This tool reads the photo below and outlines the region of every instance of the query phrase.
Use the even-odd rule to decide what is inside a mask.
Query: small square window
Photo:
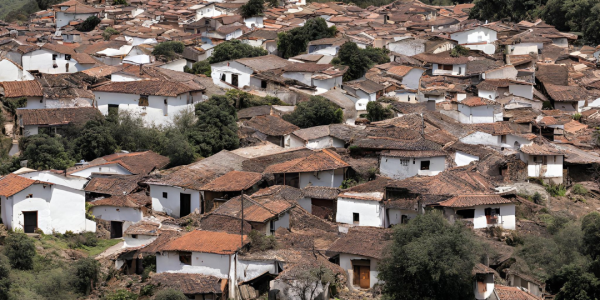
[[[408,166],[409,162],[409,159],[401,159],[400,162],[402,166]]]
[[[168,198],[168,193],[167,192],[163,192],[162,195],[163,198]]]
[[[138,235],[134,234],[130,236],[134,239],[137,239],[138,237]]]
[[[184,264],[185,265],[191,265],[192,259],[192,257],[191,252],[180,252],[179,254],[179,258],[180,262]]]
[[[430,170],[430,161],[421,161],[420,171],[421,170]]]
[[[355,224],[359,224],[360,222],[360,217],[359,213],[353,213],[353,223]]]
[[[141,95],[139,101],[139,106],[149,106],[149,104],[148,95]]]
[[[52,60],[55,61],[57,59],[58,55],[56,54],[52,54]]]
[[[65,54],[65,60],[71,60],[71,55],[67,54]]]

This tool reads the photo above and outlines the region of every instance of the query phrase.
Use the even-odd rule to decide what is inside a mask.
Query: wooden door
[[[121,238],[123,233],[123,222],[115,221],[111,221],[111,239],[116,238]]]
[[[353,285],[358,286],[360,285],[360,266],[354,265],[353,268]]]
[[[370,288],[370,267],[368,266],[360,266],[360,282],[359,286],[362,288],[366,289]]]
[[[185,194],[181,193],[180,196],[180,217],[183,217],[189,215],[191,212],[191,195],[189,194]]]
[[[32,212],[23,212],[24,218],[24,232],[27,233],[34,233],[36,228],[38,228],[38,214],[37,210]]]

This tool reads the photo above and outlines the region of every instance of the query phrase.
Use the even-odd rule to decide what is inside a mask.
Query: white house
[[[68,73],[73,73],[85,70],[94,67],[97,61],[87,54],[83,53],[77,53],[70,47],[63,45],[46,43],[41,47],[30,47],[23,51],[13,51],[9,54],[13,61],[21,65],[24,70],[29,71],[37,71],[43,73],[55,74]]]
[[[485,80],[494,79],[505,79],[516,80],[519,72],[513,65],[506,65],[501,67],[485,71],[485,72],[481,74],[482,79],[487,79]]]
[[[47,234],[55,232],[64,233],[68,231],[76,232],[95,231],[96,223],[85,218],[85,193],[82,189],[72,188],[73,184],[78,185],[74,181],[68,185],[56,184],[49,182],[31,179],[11,173],[0,179],[0,197],[2,208],[2,219],[7,228],[14,230],[21,229],[28,233],[34,233],[37,228]]]
[[[345,141],[331,135],[330,125],[323,125],[314,127],[296,130],[290,134],[289,144],[285,144],[285,148],[305,147],[311,149],[322,149],[335,147],[336,148],[344,148],[345,144]]]
[[[262,28],[264,27],[263,22],[263,17],[261,16],[253,16],[255,17],[244,18],[244,22],[247,28]]]
[[[506,79],[486,79],[477,85],[478,93],[478,97],[494,100],[505,95],[506,94],[510,94],[532,100],[533,98],[533,84],[528,82]]]
[[[497,39],[498,32],[490,27],[485,25],[481,26],[456,32],[450,34],[451,39],[456,40],[459,44],[471,49],[476,50],[480,50],[487,54],[491,55],[495,53],[496,48],[494,43]]]
[[[315,86],[317,89],[317,94],[325,92],[331,89],[342,87],[343,76],[347,69],[346,67],[341,68],[328,64],[304,63],[297,63],[295,64],[291,64],[283,68],[283,77],[296,80],[310,86]]]
[[[264,173],[270,174],[274,174],[275,178],[275,184],[280,185],[287,185],[298,188],[303,188],[309,185],[315,186],[334,187],[339,187],[345,178],[346,170],[351,166],[343,161],[338,154],[326,149],[323,149],[306,157],[300,158],[285,162],[272,165],[266,168]]]
[[[59,29],[64,26],[69,25],[70,21],[81,20],[85,20],[92,16],[98,16],[102,9],[98,9],[84,4],[76,0],[70,0],[65,2],[57,4],[52,6],[55,12],[54,16],[56,24],[56,28]]]
[[[0,82],[21,81],[25,81],[34,80],[34,77],[29,72],[25,70],[18,64],[6,58],[0,61],[0,69],[3,70],[0,74]]]
[[[581,112],[581,109],[586,105],[586,101],[590,99],[590,95],[585,88],[578,86],[558,85],[547,83],[543,84],[545,90],[550,97],[553,101],[554,108],[560,110],[568,112],[573,113]]]
[[[496,102],[479,97],[471,97],[457,102],[456,111],[452,111],[452,113],[445,113],[460,122],[466,124],[491,123],[499,121],[503,121],[503,116],[502,105]]]
[[[274,55],[267,55],[265,56],[238,59],[233,61],[217,63],[211,65],[212,69],[211,77],[216,85],[225,88],[251,86],[262,88],[262,81],[251,77],[251,75],[260,72],[275,69],[279,69],[294,63]]]
[[[209,275],[228,280],[229,286],[229,295],[235,295],[238,284],[235,267],[238,265],[238,251],[248,243],[248,239],[246,235],[231,234],[223,232],[214,232],[210,231],[194,230],[177,239],[171,241],[165,245],[160,249],[160,253],[156,255],[156,269],[157,273],[169,272],[174,273],[185,273]]]
[[[44,129],[47,133],[50,130],[55,131],[57,129],[71,125],[84,125],[87,121],[92,120],[100,114],[97,109],[93,107],[54,108],[49,108],[39,107],[41,108],[29,109],[17,109],[16,113],[18,125],[23,136],[28,136],[37,134]],[[35,101],[31,101],[31,104],[39,104]]]
[[[110,197],[95,200],[90,203],[93,205],[91,212],[97,219],[99,219],[111,222],[111,238],[120,238],[130,225],[143,220],[144,212],[150,207],[151,201],[150,197],[145,194],[145,192],[138,193],[125,195],[114,195]]]
[[[516,230],[515,204],[512,200],[504,198],[498,195],[485,195],[460,195],[438,203],[437,206],[443,208],[444,214],[450,221],[461,220],[472,223],[475,229],[498,226],[505,229]]]
[[[384,196],[384,192],[362,192],[344,191],[338,195],[337,203],[336,222],[358,226],[384,227],[385,217],[385,209],[382,203]]]
[[[116,114],[120,111],[127,111],[133,114],[142,116],[146,124],[164,125],[169,124],[178,113],[186,110],[193,109],[194,105],[202,100],[203,90],[191,87],[182,83],[163,80],[140,80],[142,81],[111,82],[92,89],[97,102],[97,107],[103,115]]]
[[[342,88],[352,96],[358,99],[355,104],[355,109],[359,112],[366,111],[366,107],[368,102],[375,101],[382,96],[385,88],[385,86],[375,82],[368,79],[360,79],[343,83]]]
[[[335,241],[327,251],[328,255],[337,256],[338,258],[340,267],[346,272],[348,282],[347,283],[351,289],[370,289],[378,283],[378,263],[383,258],[384,250],[391,242],[391,229],[355,227],[349,229],[347,234]]]
[[[379,167],[381,175],[395,179],[403,179],[418,175],[427,176],[434,176],[440,173],[446,169],[446,155],[443,151],[431,150],[420,151],[400,150],[390,150],[381,152]]]
[[[399,66],[394,66],[387,70],[387,75],[394,78],[401,80],[401,84],[407,89],[412,90],[418,90],[420,85],[420,80],[422,76],[426,69],[401,65]]]
[[[521,145],[520,148],[521,155],[520,156],[521,160],[527,163],[528,175],[529,177],[542,178],[544,181],[556,184],[561,184],[563,181],[563,165],[564,153],[549,143],[542,144],[534,143],[526,145]]]
[[[462,56],[454,57],[450,55],[450,51],[447,51],[436,54],[422,53],[412,57],[426,63],[431,64],[432,75],[439,75],[444,76],[448,75],[459,76],[466,76],[467,72],[467,63],[473,59],[468,56]]]
[[[155,220],[143,220],[129,226],[124,232],[124,248],[138,247],[142,247],[150,244],[157,239],[159,235],[159,231],[163,224]]]
[[[494,292],[494,288],[495,286],[494,281],[494,277],[495,271],[484,265],[480,263],[475,265],[472,273],[475,275],[474,290],[475,300],[487,300]]]

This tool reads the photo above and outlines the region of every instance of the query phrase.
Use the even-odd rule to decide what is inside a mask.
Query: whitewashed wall
[[[402,215],[403,215],[407,216],[408,220],[415,218],[416,218],[417,214],[417,211],[411,210],[389,209],[387,211],[386,228],[392,225],[401,224],[402,220]]]
[[[409,160],[407,167],[401,164],[401,158],[382,155],[380,161],[380,173],[384,176],[396,179],[403,179],[418,175],[434,176],[445,170],[445,156],[421,158],[405,158]],[[421,161],[430,161],[430,170],[420,170]]]
[[[136,208],[128,207],[123,207],[107,206],[104,205],[100,206],[94,206],[92,209],[92,213],[96,218],[108,221],[126,221],[134,223],[139,221],[143,219],[143,213],[140,209]]]
[[[439,68],[438,64],[433,63],[435,64],[432,64],[432,74],[435,75],[465,75],[466,73],[466,64],[457,64],[453,65],[453,69],[452,71],[439,69]]]
[[[33,75],[17,66],[9,60],[3,59],[5,60],[0,61],[0,70],[3,70],[0,73],[0,82],[21,81],[30,80],[34,80]]]
[[[485,145],[496,146],[500,145],[500,136],[494,136],[485,132],[477,131],[460,139],[461,142],[466,144],[481,145]]]
[[[474,161],[478,161],[480,157],[466,153],[460,151],[456,151],[455,156],[455,160],[456,166],[464,166],[469,164]]]
[[[80,177],[85,178],[91,177],[92,173],[113,173],[117,175],[132,175],[132,173],[117,163],[109,164],[89,167],[73,173],[71,173],[72,176],[76,176]]]
[[[78,19],[85,20],[90,17],[98,14],[94,13],[69,13],[61,11],[57,11],[55,14],[55,18],[56,28],[60,28],[65,26],[69,24],[70,22]]]
[[[359,213],[359,226],[365,226],[382,227],[384,224],[384,218],[385,210],[378,201],[368,200],[361,200],[345,198],[338,198],[337,205],[336,221],[339,223],[353,224],[353,213]]]
[[[24,70],[36,70],[42,73],[56,74],[67,73],[73,73],[85,70],[92,66],[84,66],[80,64],[72,58],[69,60],[65,60],[65,54],[58,53],[45,49],[40,49],[23,55],[22,58],[22,65]],[[52,60],[53,54],[57,55],[56,60]],[[54,64],[56,64],[57,68],[53,68]],[[67,64],[69,65],[67,70]]]
[[[515,219],[515,204],[509,204],[489,205],[475,206],[475,213],[473,221],[474,227],[475,229],[484,228],[488,227],[486,218],[485,213],[486,208],[500,208],[500,214],[498,217],[498,224],[502,226],[502,228],[511,230],[515,230],[516,226]]]
[[[413,69],[407,73],[402,79],[402,84],[406,86],[407,88],[415,90],[419,88],[420,80],[421,77],[424,71],[425,70],[419,69]]]
[[[238,281],[247,281],[258,277],[267,272],[271,274],[277,274],[276,263],[277,262],[269,260],[265,261],[247,260],[239,259],[237,265],[237,277]]]
[[[335,187],[339,187],[342,183],[344,179],[344,173],[343,169],[339,169],[335,170],[329,170],[316,172],[317,177],[314,172],[306,173],[300,173],[299,188],[303,188],[311,184],[312,186]]]
[[[124,238],[124,243],[123,247],[125,248],[134,247],[138,247],[148,245],[158,238],[158,236],[148,235],[137,235],[137,238],[134,238],[130,235],[125,235]]]
[[[180,218],[180,194],[182,193],[191,195],[191,209],[192,213],[196,209],[200,210],[201,200],[200,202],[201,196],[199,191],[171,186],[157,185],[150,184],[150,195],[152,198],[152,207],[154,211],[159,211],[164,212],[173,217]],[[163,198],[163,192],[167,192],[167,198]]]
[[[529,99],[533,99],[533,86],[529,85],[509,85],[509,92],[516,96],[518,96]]]
[[[528,176],[531,177],[554,178],[563,177],[563,155],[547,155],[547,165],[545,166],[533,162],[533,156],[524,154],[524,158],[528,161]]]
[[[475,299],[480,300],[488,299],[494,291],[494,274],[486,274],[485,277],[486,289],[484,293],[480,293],[476,281],[474,281],[474,289]]]
[[[353,271],[352,260],[370,259],[370,286],[371,288],[378,283],[378,277],[377,279],[378,273],[377,268],[378,262],[376,259],[357,255],[345,254],[341,253],[339,256],[340,262],[340,267],[348,272],[348,284],[352,284],[354,276]]]
[[[495,42],[497,39],[497,32],[487,28],[482,27],[478,27],[473,29],[460,32],[453,33],[450,35],[452,40],[456,40],[459,44],[478,43],[484,42],[491,43]]]

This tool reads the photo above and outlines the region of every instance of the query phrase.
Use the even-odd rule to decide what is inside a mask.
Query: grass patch
[[[91,247],[83,245],[77,248],[85,253],[89,256],[95,256],[101,253],[110,247],[115,245],[122,240],[116,239],[107,240],[103,239],[98,239],[96,246]],[[64,250],[67,249],[72,249],[69,244],[69,240],[62,237],[57,237],[50,235],[42,235],[40,241],[42,245],[45,249],[51,248]]]
[[[90,256],[95,256],[103,252],[110,247],[112,247],[122,241],[118,239],[112,239],[110,240],[99,240],[97,245],[95,247],[91,247],[83,246],[82,249],[85,252]]]

